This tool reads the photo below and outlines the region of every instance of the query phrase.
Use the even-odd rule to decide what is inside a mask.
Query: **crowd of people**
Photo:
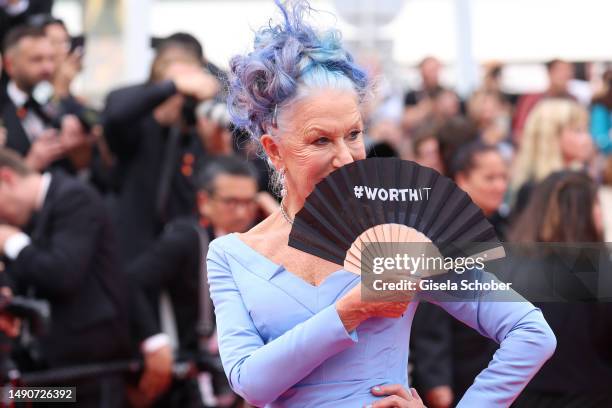
[[[217,237],[247,230],[279,209],[275,178],[250,131],[230,121],[227,105],[228,74],[206,59],[200,42],[188,33],[174,33],[157,44],[148,80],[141,84],[109,90],[102,112],[91,108],[85,99],[71,92],[72,83],[81,69],[82,47],[73,45],[65,24],[36,2],[7,2],[0,11],[2,43],[2,74],[0,95],[0,251],[3,261],[0,283],[12,295],[46,300],[51,310],[51,323],[44,334],[34,335],[27,322],[0,311],[0,330],[11,339],[10,356],[21,373],[144,357],[141,371],[129,374],[102,370],[99,375],[54,382],[45,385],[77,385],[79,406],[144,406],[175,407],[239,406],[241,399],[234,395],[222,371],[209,369],[197,376],[177,377],[176,362],[218,359],[213,307],[207,291],[205,261],[208,244]],[[418,64],[422,85],[404,92],[401,118],[386,114],[385,98],[372,97],[363,114],[368,157],[392,156],[414,161],[454,180],[478,205],[504,242],[606,242],[612,235],[612,68],[602,76],[603,84],[588,101],[573,93],[574,63],[558,59],[546,63],[549,85],[543,93],[508,95],[501,87],[502,64],[487,66],[481,86],[464,100],[440,81],[441,62],[431,55]],[[557,339],[557,352],[525,389],[515,406],[609,406],[612,402],[609,386],[612,376],[612,306],[605,304],[545,304],[540,306]],[[409,376],[429,408],[453,407],[490,360],[498,346],[431,304],[421,304],[411,333]],[[177,341],[173,342],[159,309],[164,295],[171,306]]]

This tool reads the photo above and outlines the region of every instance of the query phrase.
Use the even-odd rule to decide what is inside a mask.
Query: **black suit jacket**
[[[159,297],[162,291],[167,291],[173,306],[179,340],[179,350],[184,353],[192,353],[198,351],[198,338],[197,325],[199,314],[200,284],[200,263],[207,254],[201,254],[202,249],[195,219],[182,218],[168,224],[159,238],[149,249],[129,265],[128,274],[132,288],[131,293],[132,320],[136,339],[140,341],[161,331],[158,312],[159,308]]]
[[[23,156],[27,155],[31,145],[30,141],[17,115],[17,108],[9,97],[5,94],[2,99],[3,99],[1,106],[1,116],[3,125],[7,131],[6,147],[16,151]]]
[[[18,293],[24,293],[30,288],[34,290],[36,297],[48,300],[51,306],[52,320],[49,332],[41,342],[47,363],[51,366],[57,366],[99,361],[121,357],[126,350],[128,335],[125,276],[118,267],[114,237],[110,222],[100,197],[93,189],[59,171],[53,174],[43,208],[34,215],[26,232],[30,235],[32,243],[21,251],[17,259],[8,263],[8,271]]]
[[[31,143],[22,125],[21,121],[17,115],[17,108],[6,93],[1,97],[0,108],[0,124],[6,128],[7,134],[6,147],[17,152],[22,156],[26,156],[31,148]],[[61,169],[70,174],[74,174],[76,170],[68,158],[61,158],[50,164],[49,168]]]
[[[153,117],[153,109],[177,92],[173,83],[169,81],[160,83],[139,85],[118,89],[108,95],[104,117],[105,135],[110,148],[118,159],[117,174],[120,180],[115,213],[121,245],[121,257],[126,263],[144,252],[155,240],[161,232],[165,223],[179,217],[195,214],[195,190],[192,179],[198,168],[205,159],[204,147],[198,137],[191,133],[182,135],[179,144],[174,164],[167,207],[167,215],[164,220],[157,212],[157,203],[161,176],[166,156],[169,129],[161,126]],[[189,165],[191,173],[186,175],[183,171],[185,155],[191,155],[193,162]]]

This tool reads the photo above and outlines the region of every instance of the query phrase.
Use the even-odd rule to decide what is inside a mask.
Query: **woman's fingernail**
[[[373,390],[377,392],[381,392],[381,388],[379,386],[375,386],[374,388],[373,386]]]

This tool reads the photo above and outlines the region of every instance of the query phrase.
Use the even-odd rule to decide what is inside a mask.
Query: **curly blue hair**
[[[296,99],[300,95],[306,94],[309,89],[324,88],[355,90],[361,102],[368,92],[370,83],[364,70],[356,65],[352,56],[342,47],[340,31],[333,29],[318,33],[304,22],[304,18],[312,9],[306,1],[300,0],[283,3],[274,0],[285,18],[282,24],[265,26],[256,32],[253,51],[245,55],[234,56],[230,61],[230,77],[228,101],[228,108],[234,125],[247,130],[253,138],[258,139],[275,120],[276,110],[280,110]]]

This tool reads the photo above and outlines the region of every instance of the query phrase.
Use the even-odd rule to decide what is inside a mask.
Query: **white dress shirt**
[[[13,235],[5,242],[3,250],[5,255],[11,260],[17,259],[22,250],[26,247],[31,244],[31,240],[29,236],[23,232],[18,233]],[[38,193],[36,206],[40,209],[43,205],[46,198],[51,180],[51,173],[44,173],[41,177],[40,189]]]
[[[45,129],[45,124],[43,119],[29,109],[28,109],[24,118],[20,118],[21,123],[30,142],[33,142]],[[29,98],[29,95],[18,88],[14,81],[10,81],[7,86],[7,94],[17,109],[23,108]]]

